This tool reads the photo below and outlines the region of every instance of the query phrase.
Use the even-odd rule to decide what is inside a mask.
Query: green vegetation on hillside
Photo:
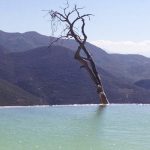
[[[26,91],[25,91],[17,86],[8,82],[4,80],[1,80],[0,78],[0,105],[5,105],[3,106],[7,105],[11,106],[12,105],[29,105],[44,104],[44,103],[46,104],[43,100],[37,97]]]

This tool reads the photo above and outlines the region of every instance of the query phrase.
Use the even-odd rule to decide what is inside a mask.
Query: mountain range
[[[70,104],[99,103],[95,88],[86,71],[86,70],[80,68],[80,64],[74,59],[74,53],[77,47],[78,46],[74,40],[69,40],[63,39],[51,46],[48,44],[56,38],[42,35],[36,32],[16,33],[8,33],[0,30],[0,105],[37,105]],[[149,95],[150,97],[150,68],[149,70],[150,62],[150,58],[139,55],[132,55],[110,54],[107,53],[103,50],[89,43],[85,43],[95,62],[102,79],[106,93],[111,104],[112,103],[150,103]]]

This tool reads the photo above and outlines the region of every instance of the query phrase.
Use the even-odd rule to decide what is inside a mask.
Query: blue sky
[[[104,48],[108,48],[109,48],[111,53],[111,42],[127,42],[128,45],[130,41],[138,45],[139,43],[147,41],[146,44],[149,44],[150,36],[150,0],[70,0],[69,2],[71,5],[76,4],[80,7],[84,6],[85,7],[84,11],[87,13],[91,13],[95,15],[92,17],[91,21],[86,23],[86,29],[88,37],[88,41],[95,42],[99,46],[103,41]],[[50,9],[59,10],[59,7],[64,5],[65,1],[61,0],[0,0],[0,13],[1,17],[0,26],[0,30],[11,32],[17,32],[36,31],[42,34],[50,35],[51,33],[50,28],[50,24],[48,16],[44,17],[46,13],[41,10],[48,10]],[[107,47],[107,44],[110,44],[109,47]],[[118,48],[114,48],[114,50]]]

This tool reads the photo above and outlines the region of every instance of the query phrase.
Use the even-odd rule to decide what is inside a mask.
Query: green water
[[[106,107],[94,106],[65,106],[43,107],[31,107],[9,108],[0,108],[0,150],[150,150],[150,105],[110,105]]]

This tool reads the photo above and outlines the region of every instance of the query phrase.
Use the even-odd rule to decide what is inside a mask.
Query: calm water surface
[[[104,107],[96,105],[94,106],[71,106],[37,107],[4,108],[0,108],[0,150],[143,150],[150,150],[150,105],[111,105]]]

